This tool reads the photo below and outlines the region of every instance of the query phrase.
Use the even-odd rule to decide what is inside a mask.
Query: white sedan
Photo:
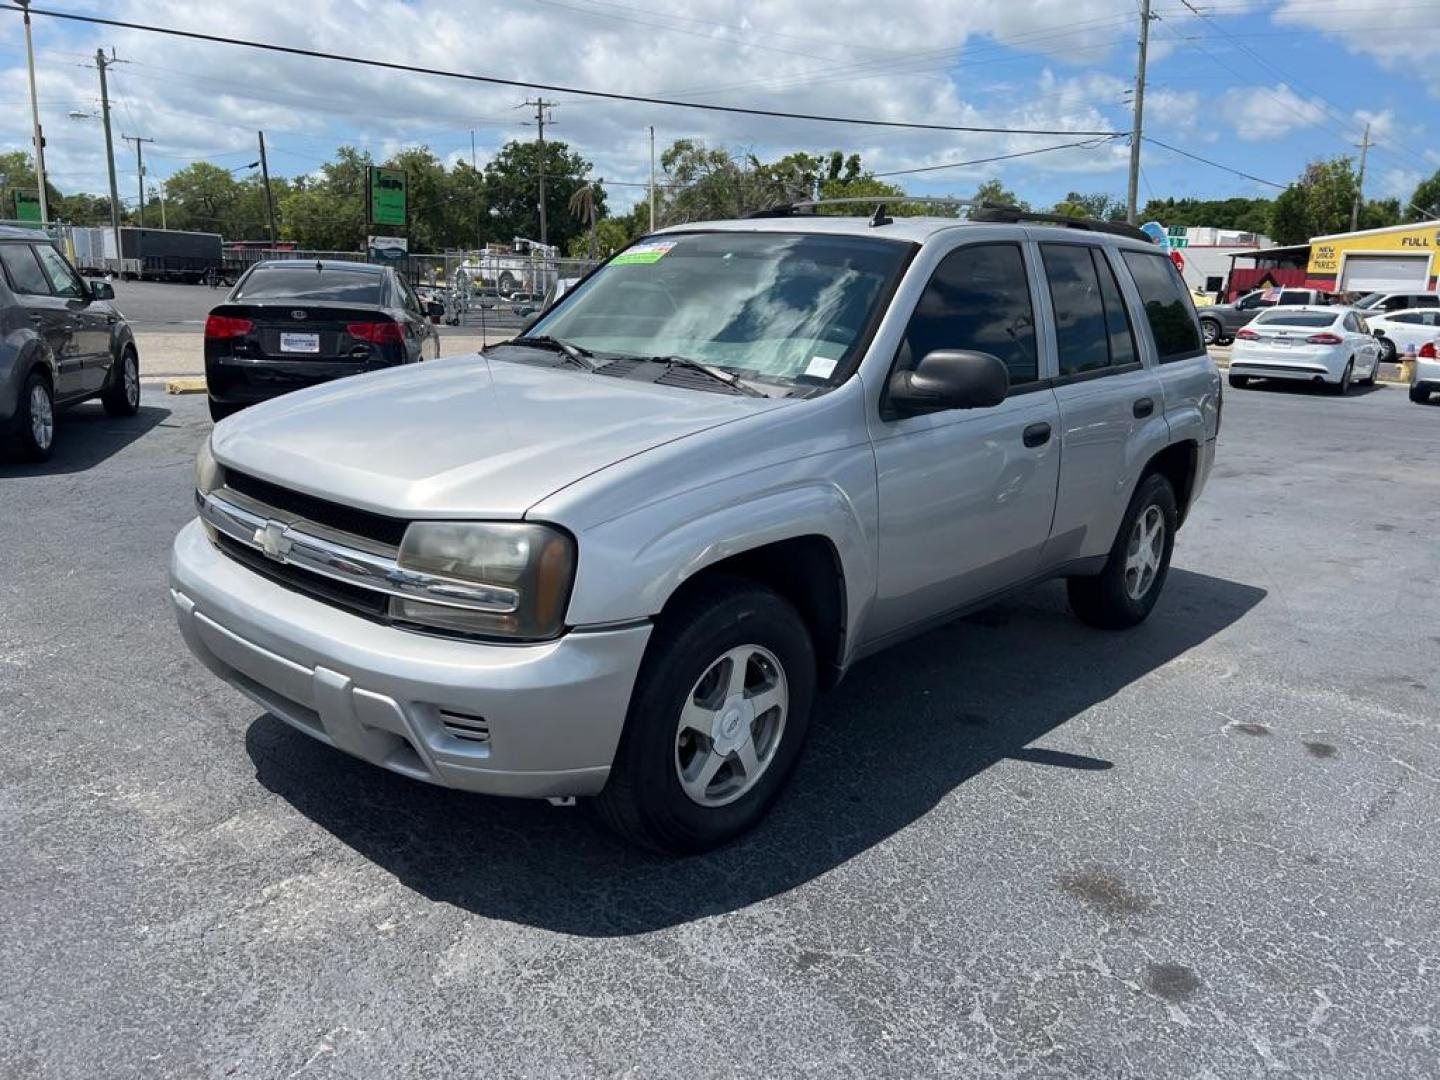
[[[1367,323],[1381,345],[1382,359],[1386,362],[1395,362],[1411,346],[1416,353],[1425,343],[1440,340],[1440,309],[1430,308],[1415,308],[1373,316],[1365,316]]]
[[[1363,316],[1351,309],[1320,306],[1275,307],[1261,314],[1236,334],[1229,370],[1229,385],[1242,389],[1254,378],[1302,381],[1327,386],[1338,394],[1347,393],[1353,379],[1363,385],[1373,385],[1379,373],[1382,347],[1370,331]]]

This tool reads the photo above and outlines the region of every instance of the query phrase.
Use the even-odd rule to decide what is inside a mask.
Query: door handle
[[[1037,422],[1026,427],[1023,432],[1023,442],[1025,447],[1032,448],[1041,446],[1049,441],[1051,434],[1051,425],[1046,422]]]
[[[1135,401],[1132,407],[1133,415],[1137,418],[1141,418],[1146,417],[1152,414],[1154,410],[1154,403],[1152,398],[1148,397],[1143,397]]]

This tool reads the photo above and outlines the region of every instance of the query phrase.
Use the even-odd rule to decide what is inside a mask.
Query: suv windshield
[[[298,263],[292,267],[257,267],[241,284],[234,298],[240,300],[280,298],[379,304],[382,275],[373,271],[325,268],[316,270],[314,264]]]
[[[620,254],[578,288],[556,311],[544,317],[527,333],[561,339],[599,355],[683,357],[717,367],[779,382],[807,376],[825,381],[842,371],[863,342],[877,308],[905,263],[911,244],[863,237],[769,233],[715,232],[665,235],[636,244]]]

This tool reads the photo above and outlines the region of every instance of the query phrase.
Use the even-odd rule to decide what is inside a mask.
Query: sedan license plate
[[[1272,344],[1276,346],[1289,347],[1292,343],[1290,339],[1278,337],[1272,340]]]
[[[282,332],[280,336],[280,348],[282,352],[317,354],[320,350],[319,335],[314,333],[298,333]]]

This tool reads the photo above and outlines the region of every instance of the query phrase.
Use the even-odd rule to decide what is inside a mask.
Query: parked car
[[[1355,300],[1353,306],[1369,315],[1387,314],[1409,309],[1440,309],[1440,293],[1432,291],[1404,293],[1371,292]]]
[[[1255,290],[1231,304],[1217,304],[1206,307],[1200,315],[1202,334],[1207,345],[1227,344],[1235,338],[1238,331],[1247,325],[1263,311],[1278,306],[1320,306],[1328,303],[1328,295],[1320,290],[1295,288]]]
[[[1362,385],[1373,385],[1378,377],[1382,349],[1361,315],[1352,309],[1321,305],[1263,311],[1251,324],[1238,332],[1231,356],[1229,384],[1243,389],[1255,378],[1296,380],[1325,385],[1340,395],[1347,393],[1353,380]]]
[[[402,276],[387,266],[337,261],[266,260],[252,265],[223,302],[210,312],[204,333],[205,367],[211,417],[218,421],[245,407],[294,390],[343,377],[439,357],[439,337],[431,319],[444,310],[433,302],[424,305]]]
[[[140,399],[139,359],[131,328],[114,305],[114,287],[106,281],[85,281],[44,234],[29,228],[0,227],[0,448],[31,462],[47,460],[53,450],[56,411],[97,397],[111,416],[133,416],[138,412]]]
[[[1410,400],[1414,403],[1423,404],[1428,403],[1431,393],[1440,393],[1440,339],[1424,343],[1418,350],[1414,375],[1409,391]]]
[[[1440,338],[1440,308],[1431,307],[1394,311],[1388,314],[1366,315],[1365,320],[1381,346],[1382,361],[1394,363],[1407,348],[1417,350],[1427,342],[1432,342]]]
[[[433,322],[443,322],[448,325],[458,325],[460,321],[459,311],[448,289],[441,287],[420,285],[414,287],[417,296],[430,314]],[[431,305],[438,307],[439,311],[435,311]]]
[[[607,823],[639,843],[668,851],[702,851],[753,826],[777,794],[800,753],[815,696],[860,659],[1043,578],[1067,578],[1070,606],[1085,623],[1117,630],[1145,620],[1162,592],[1177,531],[1210,475],[1221,416],[1221,384],[1179,272],[1137,229],[1095,222],[1059,225],[801,216],[679,226],[634,245],[561,299],[526,336],[472,355],[295,394],[218,425],[196,463],[199,518],[177,536],[171,566],[174,606],[188,646],[215,673],[296,729],[396,773],[468,791],[558,799],[590,796]]]

